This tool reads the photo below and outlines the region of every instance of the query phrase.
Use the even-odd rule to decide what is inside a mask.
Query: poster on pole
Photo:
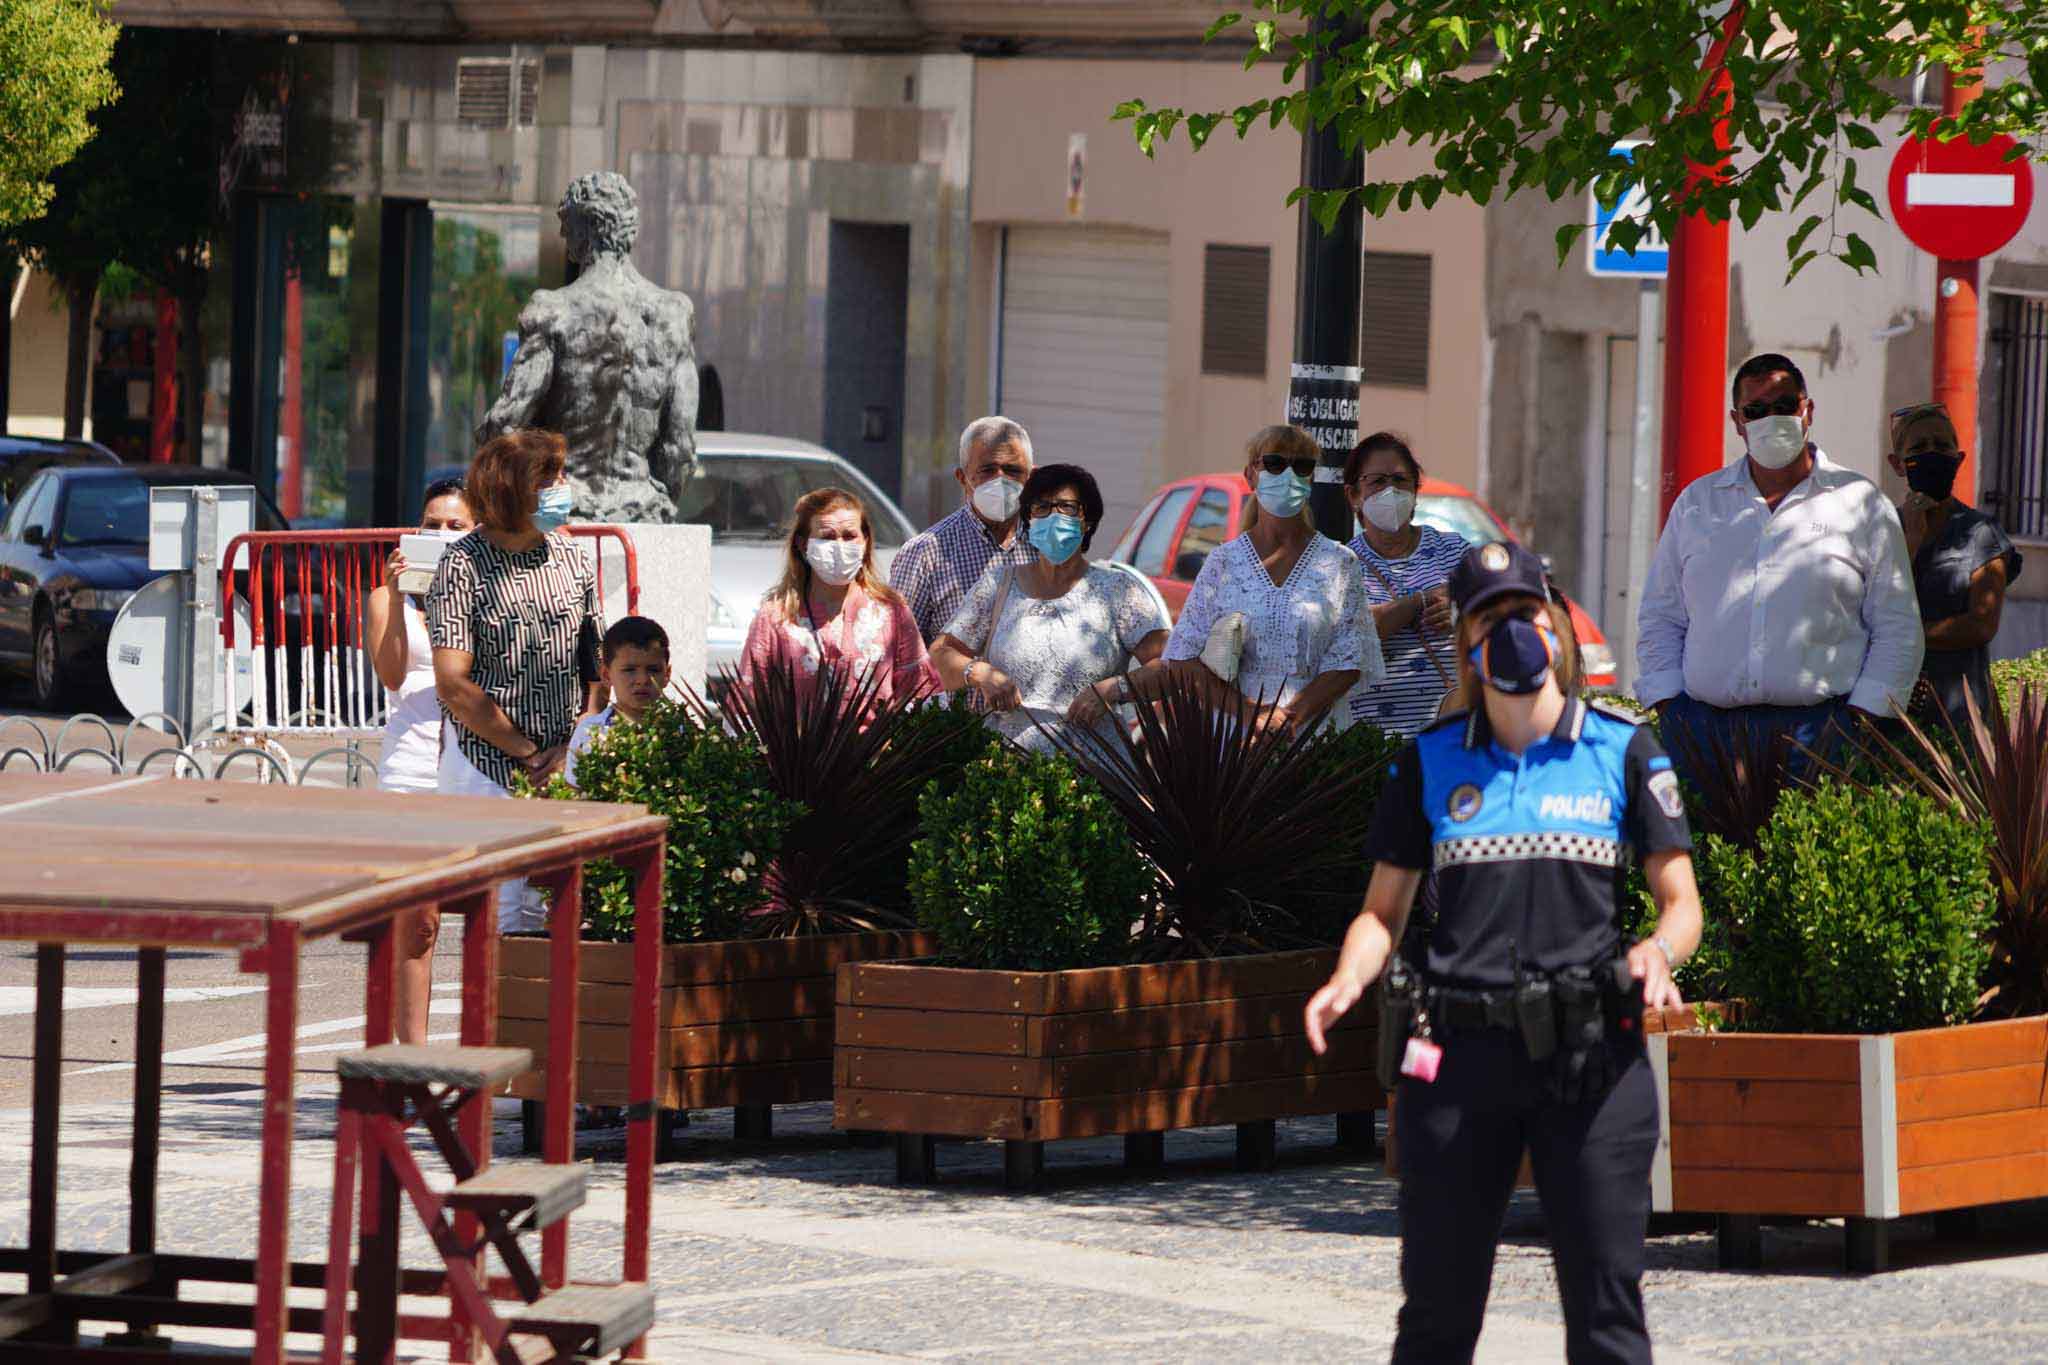
[[[1085,204],[1085,182],[1087,151],[1087,134],[1075,133],[1070,135],[1067,157],[1066,178],[1066,214],[1069,219],[1080,219],[1083,215]]]

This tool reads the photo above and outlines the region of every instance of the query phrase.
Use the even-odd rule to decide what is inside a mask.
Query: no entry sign
[[[1889,177],[1889,201],[1896,222],[1913,244],[1942,259],[1971,260],[1993,253],[2016,236],[2028,215],[2034,194],[2031,167],[2025,158],[2009,161],[2004,158],[2018,144],[2002,134],[1976,146],[1961,137],[1947,142],[1908,139],[1894,156]]]

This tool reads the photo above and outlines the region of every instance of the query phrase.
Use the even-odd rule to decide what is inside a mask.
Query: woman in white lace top
[[[1338,705],[1356,685],[1376,685],[1385,669],[1356,558],[1346,547],[1316,532],[1304,515],[1319,450],[1309,433],[1288,425],[1262,429],[1248,444],[1245,478],[1256,494],[1258,513],[1249,529],[1208,555],[1163,654],[1182,675],[1204,682],[1221,705],[1251,704],[1258,726],[1289,730],[1331,719],[1347,724],[1350,707]],[[1244,620],[1233,678],[1219,676],[1230,671],[1229,626],[1219,633],[1217,625],[1240,613]],[[1219,636],[1218,648],[1205,657],[1213,633]]]
[[[1170,625],[1154,592],[1134,572],[1089,562],[1085,553],[1103,516],[1103,501],[1094,478],[1078,466],[1052,463],[1034,470],[1021,496],[1022,527],[1038,556],[1020,567],[993,561],[931,648],[932,659],[948,689],[973,686],[989,705],[992,727],[1025,747],[1044,747],[1039,725],[1099,726],[1111,707],[1124,700],[1124,673],[1159,658]]]

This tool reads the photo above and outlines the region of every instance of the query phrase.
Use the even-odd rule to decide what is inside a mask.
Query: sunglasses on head
[[[1276,453],[1268,453],[1260,457],[1259,464],[1266,474],[1277,475],[1290,469],[1299,477],[1312,479],[1319,460],[1314,456],[1289,457]]]
[[[1745,420],[1754,421],[1771,415],[1796,415],[1804,399],[1803,395],[1789,394],[1770,400],[1760,399],[1743,404],[1740,410]]]

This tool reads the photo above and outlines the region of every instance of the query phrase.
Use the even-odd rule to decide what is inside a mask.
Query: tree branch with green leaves
[[[1753,227],[1767,214],[1806,211],[1788,239],[1788,277],[1824,255],[1861,272],[1877,264],[1868,241],[1839,225],[1839,209],[1882,215],[1876,199],[1858,180],[1855,153],[1883,146],[1895,115],[1911,135],[1986,139],[2002,132],[2020,141],[2019,156],[2040,156],[2048,126],[2048,0],[1785,0],[1744,6],[1725,46],[1726,101],[1716,98],[1703,62],[1732,11],[1721,0],[1259,0],[1250,12],[1224,12],[1208,29],[1208,41],[1244,41],[1246,69],[1278,62],[1283,92],[1226,110],[1155,109],[1134,98],[1116,107],[1148,157],[1181,129],[1197,150],[1224,126],[1244,140],[1258,131],[1335,129],[1347,153],[1364,152],[1368,176],[1363,186],[1293,190],[1289,205],[1305,200],[1326,231],[1353,202],[1374,218],[1456,196],[1480,205],[1525,191],[1556,201],[1590,192],[1610,208],[1638,183],[1648,200],[1648,216],[1615,219],[1608,237],[1613,249],[1630,251],[1654,230],[1669,239],[1681,216],[1696,213]],[[1957,119],[1940,123],[1939,104],[1909,98],[1917,80],[1936,92],[1945,70],[1982,87]],[[1373,178],[1373,153],[1399,143],[1433,149],[1431,168],[1402,178]],[[1560,228],[1556,244],[1561,261],[1587,227]],[[1725,107],[1729,146],[1717,145],[1716,125]],[[1640,142],[1630,159],[1615,150],[1623,140]]]

